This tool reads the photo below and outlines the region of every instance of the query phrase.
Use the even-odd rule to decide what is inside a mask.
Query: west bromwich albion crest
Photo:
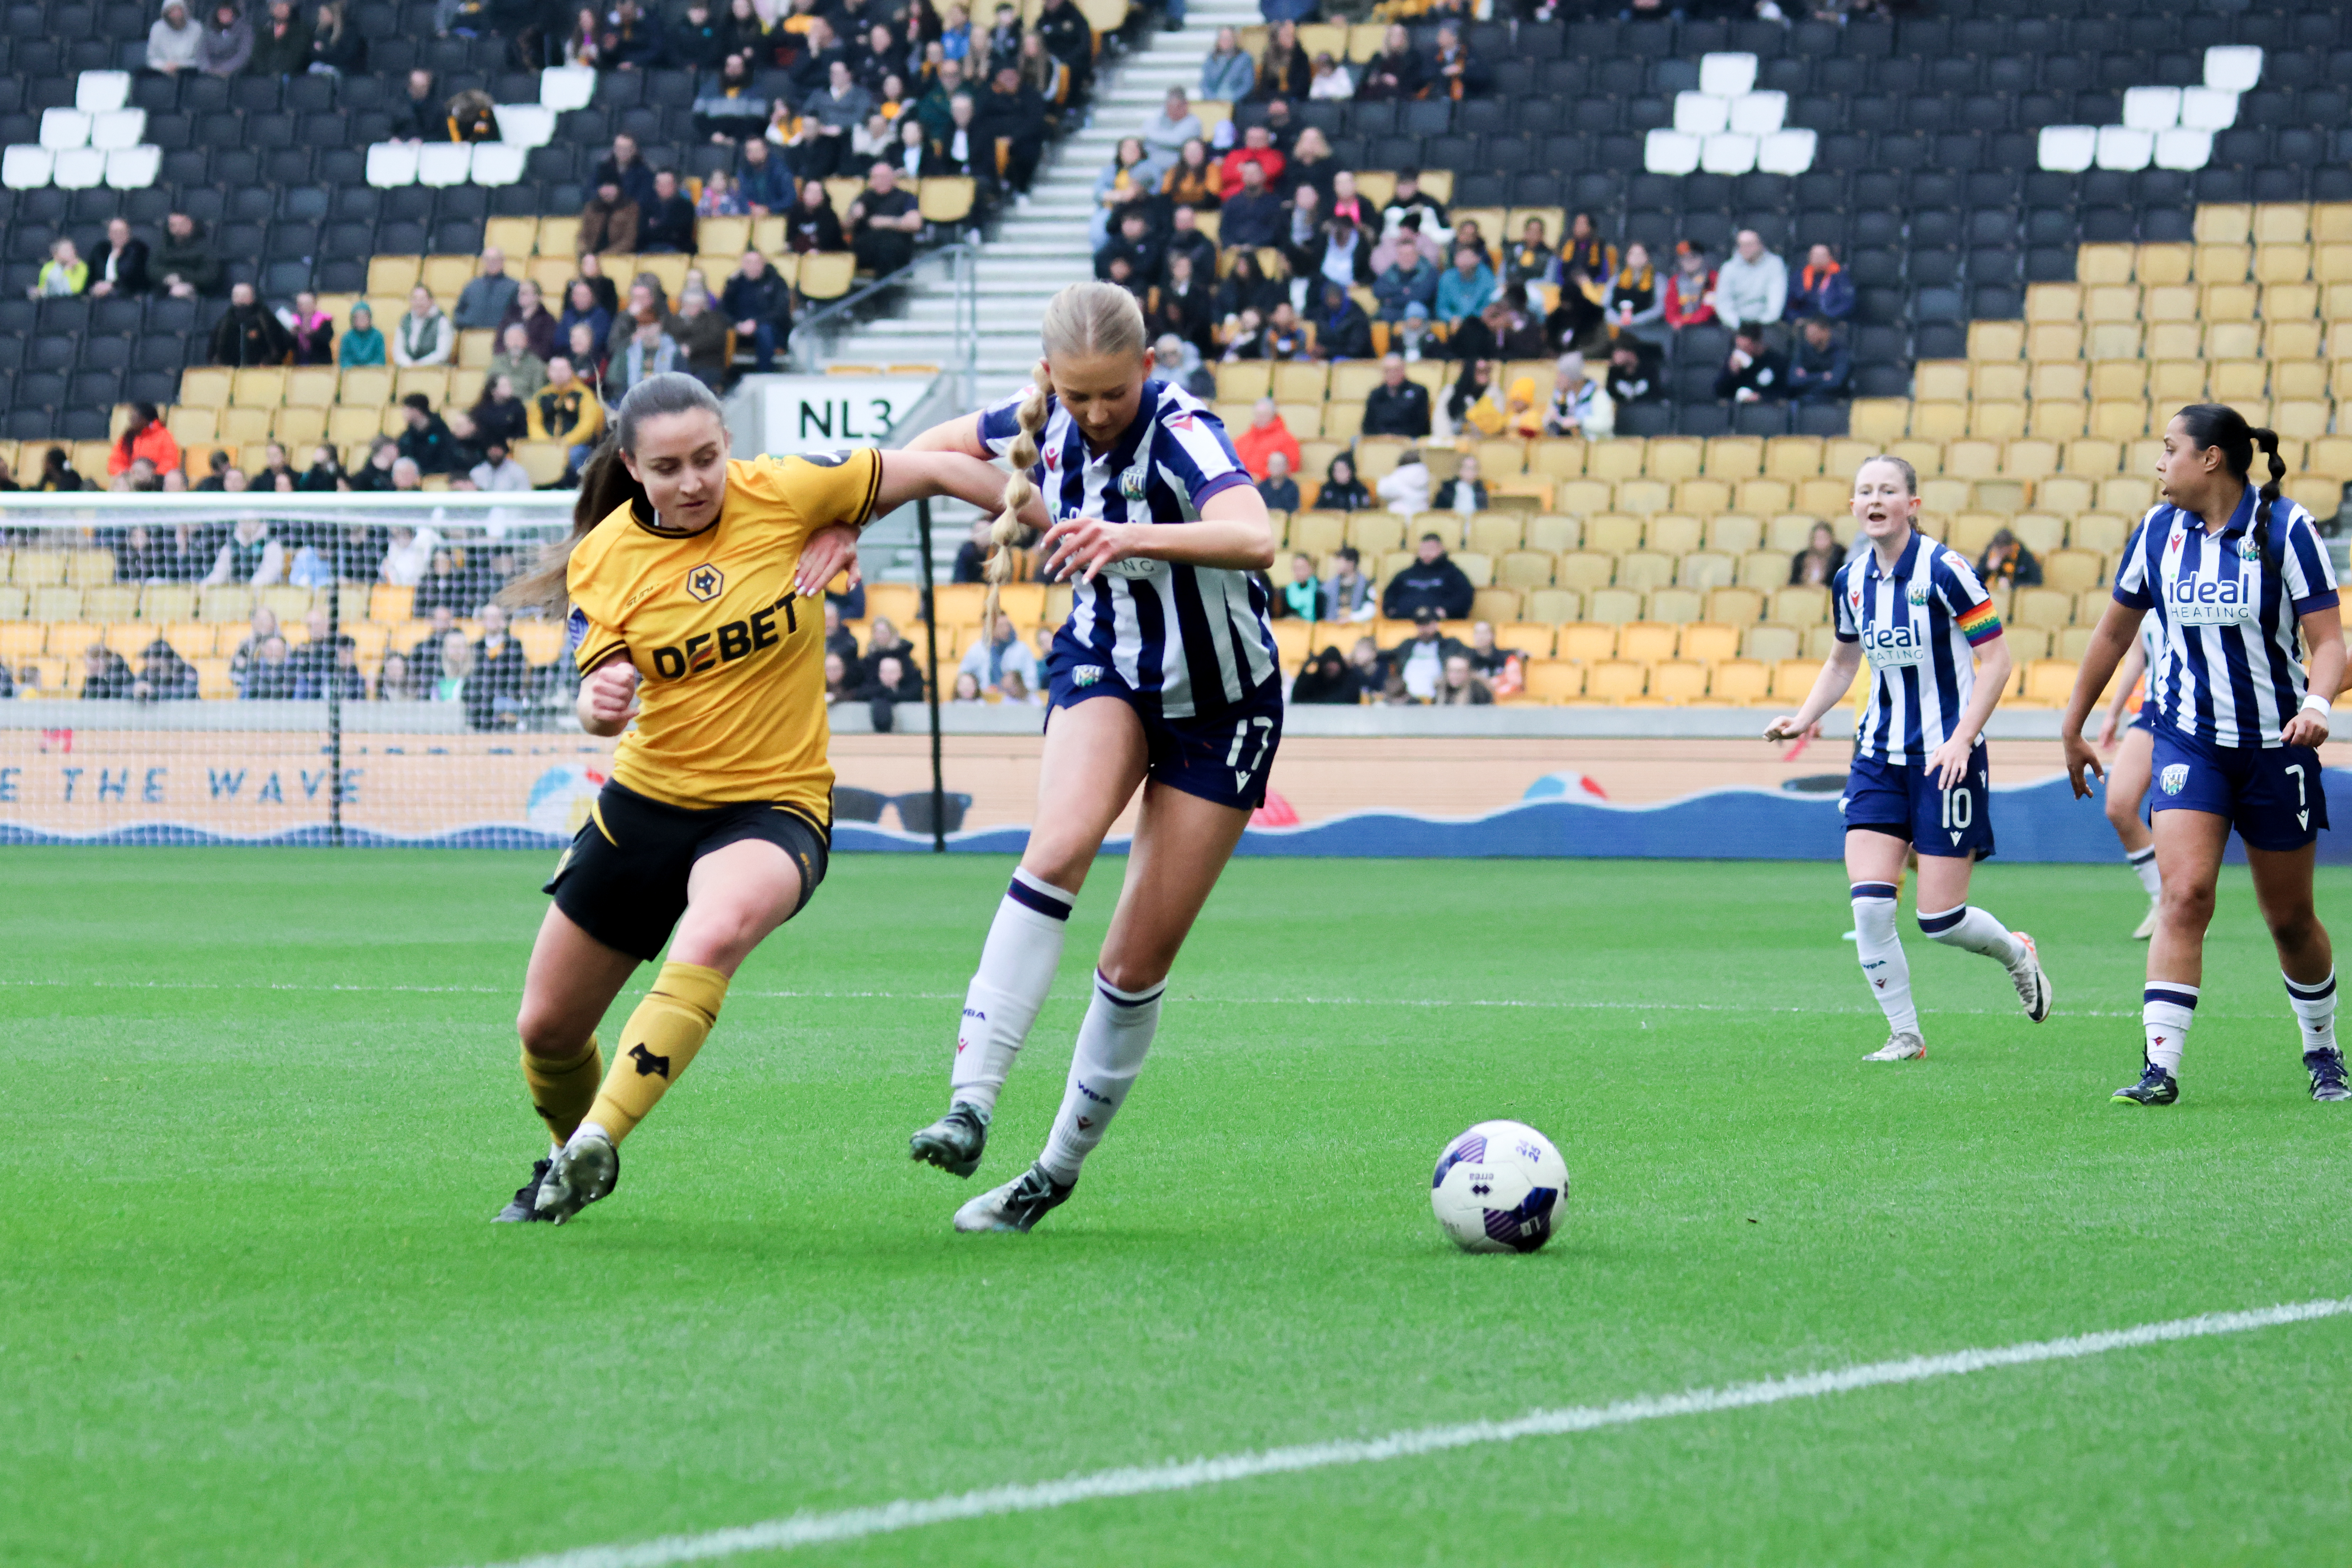
[[[2160,780],[2162,787],[2168,795],[2178,795],[2185,786],[2189,770],[2187,763],[2175,763],[2167,765],[2161,772]]]

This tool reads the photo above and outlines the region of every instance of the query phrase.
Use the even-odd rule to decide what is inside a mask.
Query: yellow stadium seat
[[[1594,515],[1586,519],[1582,531],[1584,548],[1588,551],[1617,555],[1640,549],[1643,523],[1640,517],[1612,512]]]
[[[1484,586],[1475,589],[1471,614],[1473,620],[1499,624],[1517,621],[1520,616],[1524,595],[1520,590],[1507,586]]]
[[[1529,590],[1523,604],[1521,615],[1530,621],[1558,625],[1580,619],[1583,612],[1584,594],[1573,588],[1555,587]]]
[[[2071,700],[2079,668],[2074,661],[2043,658],[2032,660],[2025,668],[2023,700],[2037,706],[2063,707]]]
[[[1613,581],[1616,586],[1644,592],[1669,584],[1673,582],[1675,558],[1656,552],[1636,551],[1618,556]]]
[[[1792,627],[1768,623],[1743,626],[1741,634],[1741,657],[1769,667],[1782,659],[1798,657],[1801,647],[1800,634]]]
[[[1726,513],[1708,520],[1706,533],[1706,548],[1738,557],[1759,548],[1761,542],[1764,524],[1759,516],[1743,513]],[[1786,481],[1760,480],[1753,483],[1782,484]]]
[[[1524,534],[1524,522],[1519,513],[1491,511],[1475,515],[1467,520],[1465,528],[1465,548],[1497,557],[1520,550]]]
[[[1644,522],[1642,547],[1647,551],[1680,556],[1700,547],[1704,531],[1698,517],[1683,512],[1654,514]],[[1687,481],[1685,483],[1711,483],[1715,481]]]
[[[1725,552],[1710,551],[1695,551],[1682,556],[1677,566],[1675,580],[1677,585],[1704,592],[1732,585],[1737,580],[1738,563],[1736,558]]]
[[[1304,511],[1292,516],[1288,531],[1288,547],[1295,551],[1304,551],[1319,561],[1325,556],[1334,553],[1346,543],[1349,514],[1323,511]]]
[[[1563,480],[1556,486],[1556,504],[1563,512],[1580,517],[1587,517],[1613,510],[1615,505],[1615,486],[1614,481],[1589,479]]]
[[[1587,445],[1585,474],[1590,478],[1611,483],[1641,476],[1645,468],[1648,442],[1641,438],[1620,437],[1610,441]]]
[[[1347,514],[1347,542],[1367,558],[1402,548],[1405,536],[1405,520],[1397,514],[1382,511],[1368,511]]]
[[[1585,688],[1585,666],[1568,659],[1537,658],[1529,660],[1524,670],[1524,697],[1532,701],[1556,703],[1582,697]]]
[[[1769,693],[1770,672],[1765,664],[1752,659],[1731,658],[1715,662],[1710,672],[1706,694],[1708,700],[1721,704],[1748,704],[1762,702]]]
[[[1785,702],[1793,707],[1801,703],[1810,693],[1820,674],[1822,665],[1820,660],[1795,658],[1781,659],[1773,666],[1769,693],[1774,700]]]
[[[41,622],[9,620],[0,622],[0,657],[12,661],[39,658],[44,655],[49,629],[47,624]]]
[[[1738,584],[1746,589],[1769,591],[1787,584],[1791,564],[1790,556],[1795,552],[1767,550],[1747,552],[1741,556]]]
[[[1586,668],[1584,693],[1589,700],[1620,703],[1639,699],[1644,694],[1648,671],[1646,666],[1628,659],[1614,658],[1598,661]]]
[[[1701,471],[1706,477],[1733,481],[1757,477],[1764,471],[1766,440],[1758,437],[1731,436],[1709,437],[1705,446]]]
[[[1551,554],[1531,551],[1510,551],[1496,558],[1495,581],[1501,585],[1524,590],[1550,586],[1554,577],[1555,559]]]
[[[2074,549],[2055,551],[2043,558],[2043,586],[2075,595],[2101,585],[2105,580],[2103,553]]]
[[[1710,620],[1685,624],[1680,627],[1675,650],[1676,658],[1710,663],[1737,657],[1740,633],[1738,626]]]
[[[1554,514],[1538,514],[1524,519],[1524,547],[1528,550],[1555,554],[1581,548],[1584,526],[1579,518]]]
[[[2011,595],[2006,616],[2020,625],[2055,627],[2066,626],[2074,620],[2074,593],[2051,587],[2027,587],[2019,589]]]
[[[1643,472],[1647,477],[1670,483],[1699,475],[1704,461],[1704,444],[1699,438],[1689,437],[1659,437],[1649,439],[1643,461]]]
[[[1650,668],[1648,696],[1651,700],[1669,704],[1685,704],[1706,700],[1708,689],[1707,666],[1696,661],[1670,659],[1654,662]]]
[[[1672,489],[1666,481],[1652,479],[1622,480],[1616,487],[1616,504],[1619,511],[1641,517],[1669,510],[1672,502]]]
[[[1552,652],[1557,628],[1551,625],[1528,621],[1514,621],[1496,625],[1496,646],[1507,651],[1516,651],[1530,658],[1549,658]]]
[[[1454,551],[1451,557],[1454,563],[1470,581],[1475,588],[1491,586],[1493,583],[1493,559],[1484,554],[1465,550]]]
[[[809,299],[828,300],[847,294],[855,276],[855,257],[849,252],[812,252],[801,257],[799,286],[803,294]]]
[[[1593,590],[1587,597],[1585,615],[1591,621],[1618,626],[1643,617],[1644,596],[1642,593],[1623,587],[1609,587]]]
[[[1616,657],[1622,659],[1647,663],[1675,657],[1678,633],[1676,624],[1650,621],[1638,621],[1617,626]]]
[[[1828,592],[1826,588],[1803,585],[1792,585],[1780,588],[1772,595],[1770,618],[1780,623],[1795,626],[1808,626],[1824,623],[1828,618]]]
[[[1615,626],[1577,621],[1557,627],[1556,641],[1559,657],[1587,664],[1615,657],[1619,628]]]

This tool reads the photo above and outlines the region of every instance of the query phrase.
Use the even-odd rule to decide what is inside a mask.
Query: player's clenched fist
[[[581,689],[581,705],[584,715],[603,725],[623,726],[639,710],[636,698],[640,679],[637,671],[625,658],[607,661],[583,679]]]

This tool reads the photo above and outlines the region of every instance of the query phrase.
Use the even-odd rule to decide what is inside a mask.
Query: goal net
[[[529,614],[509,618],[491,602],[570,523],[571,493],[487,495],[445,492],[404,494],[0,495],[0,843],[256,843],[558,847],[578,825],[606,773],[613,742],[582,734],[570,716],[576,689],[560,622]]]

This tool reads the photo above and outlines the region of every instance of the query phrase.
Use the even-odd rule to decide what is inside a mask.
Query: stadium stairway
[[[980,328],[976,350],[979,396],[985,401],[1004,395],[1025,381],[1037,354],[1036,327],[1045,303],[1062,286],[1093,276],[1087,237],[1094,183],[1122,137],[1137,133],[1174,86],[1195,93],[1201,63],[1213,47],[1218,27],[1255,22],[1258,9],[1247,0],[1194,0],[1182,30],[1160,34],[1126,56],[1098,87],[1087,126],[1054,146],[1037,174],[1027,206],[1008,211],[981,249],[979,264]],[[947,259],[924,261],[897,313],[864,323],[841,344],[835,360],[865,363],[956,361],[940,346],[950,342],[956,318],[953,273]]]

